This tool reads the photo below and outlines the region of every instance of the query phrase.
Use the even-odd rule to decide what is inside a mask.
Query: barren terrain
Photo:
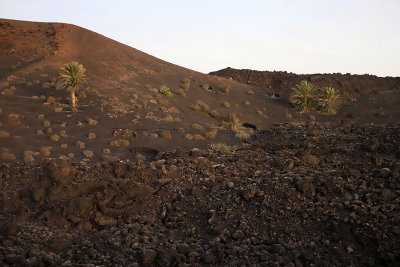
[[[400,266],[400,78],[366,75],[332,74],[297,75],[292,73],[226,69],[206,75],[174,65],[80,27],[58,23],[37,23],[0,19],[0,265],[23,266],[229,266]],[[308,80],[319,86],[334,86],[340,93],[340,103],[337,114],[328,116],[320,112],[299,113],[289,101],[290,90],[302,80]],[[81,86],[77,111],[71,110],[68,92],[56,85],[60,66],[73,60],[81,62],[88,72]]]

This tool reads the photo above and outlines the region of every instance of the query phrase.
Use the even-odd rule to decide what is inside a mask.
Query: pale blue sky
[[[94,31],[172,63],[206,73],[226,67],[289,71],[299,73],[329,73],[334,72],[363,74],[368,73],[383,76],[400,76],[400,0],[266,0],[262,1],[252,0],[213,0],[194,1],[184,0],[155,1],[117,0],[109,1],[79,0],[60,1],[50,0],[0,0],[0,18],[36,21],[72,23]]]

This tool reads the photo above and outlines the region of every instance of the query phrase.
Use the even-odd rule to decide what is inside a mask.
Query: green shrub
[[[325,87],[323,88],[322,88],[319,94],[319,99],[321,110],[327,114],[336,114],[337,110],[337,101],[339,97],[339,96],[333,87]]]
[[[316,102],[317,88],[311,83],[307,81],[303,80],[293,88],[292,89],[293,91],[291,95],[291,99],[292,101],[301,112],[307,112],[311,110],[315,107]]]
[[[214,143],[216,144],[211,144],[210,147],[211,150],[222,152],[232,152],[238,149],[237,148],[236,146],[228,146],[227,144],[223,143]]]
[[[159,94],[160,93],[168,97],[173,97],[173,93],[171,92],[170,92],[169,88],[163,85],[159,90]]]

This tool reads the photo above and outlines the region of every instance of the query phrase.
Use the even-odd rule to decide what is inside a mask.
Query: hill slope
[[[222,120],[228,121],[230,114],[235,113],[242,121],[257,125],[260,128],[268,128],[272,123],[280,121],[285,114],[281,105],[269,99],[262,90],[254,91],[254,95],[246,94],[250,87],[233,81],[192,71],[166,62],[88,30],[72,25],[57,23],[40,23],[4,20],[0,21],[0,79],[1,129],[10,135],[0,139],[0,144],[4,151],[14,154],[19,159],[23,158],[23,152],[33,150],[35,159],[41,158],[40,152],[41,148],[51,146],[51,156],[59,156],[73,153],[75,160],[86,158],[82,153],[83,148],[75,148],[77,141],[85,142],[85,149],[93,151],[95,155],[89,160],[100,159],[104,149],[109,148],[116,157],[134,159],[135,155],[128,151],[134,146],[144,146],[161,150],[171,150],[179,146],[185,149],[196,147],[206,147],[212,142],[239,143],[234,133],[221,127]],[[86,94],[86,98],[80,98],[78,112],[71,112],[67,91],[57,88],[58,71],[62,65],[75,59],[85,66],[87,76],[80,90]],[[110,147],[111,141],[124,139],[130,142],[129,147]],[[160,93],[160,89],[170,90],[175,96],[168,97]],[[51,142],[50,137],[55,134],[61,137],[59,141]],[[89,125],[88,119],[97,120],[97,125]],[[120,129],[120,136],[112,136],[116,129]],[[94,133],[96,138],[88,139],[89,133]]]

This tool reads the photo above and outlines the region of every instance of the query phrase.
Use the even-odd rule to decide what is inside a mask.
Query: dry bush
[[[210,91],[210,85],[208,84],[205,84],[201,85],[201,88],[208,91],[209,89]]]
[[[229,146],[224,143],[218,143],[214,144],[211,144],[209,148],[215,151],[223,152],[224,153],[228,152],[232,152],[238,149],[237,148],[236,146]]]
[[[39,150],[41,151],[39,152],[41,156],[49,156],[51,154],[50,149],[51,151],[51,147],[43,147]]]
[[[60,147],[61,148],[65,149],[66,148],[69,146],[66,144],[61,144]]]
[[[209,109],[209,106],[203,102],[201,101],[197,101],[196,107],[195,105],[193,109],[197,111],[202,112],[208,113]]]
[[[52,128],[48,128],[46,132],[49,134],[51,134],[53,132]]]
[[[54,110],[54,112],[58,113],[63,111],[63,108],[61,107],[55,107]]]
[[[65,130],[61,130],[59,133],[60,136],[63,137],[67,137],[68,136]]]
[[[50,136],[50,140],[53,142],[58,142],[60,140],[60,136],[57,135],[57,134],[53,134]]]
[[[205,138],[207,139],[214,140],[216,137],[218,133],[218,129],[216,128],[210,128],[206,134],[205,133]]]
[[[52,105],[50,104],[55,104],[56,102],[56,98],[52,96],[49,96],[47,99],[46,103]]]
[[[51,124],[52,123],[48,120],[44,120],[43,123],[43,124],[45,127],[49,127]]]
[[[32,155],[32,156],[36,153],[32,150],[27,150],[25,151],[24,152],[24,156]]]
[[[105,148],[104,150],[103,148],[103,154],[111,154],[111,150],[109,148]]]
[[[90,158],[94,156],[94,155],[93,151],[89,150],[84,150],[82,153],[85,157]]]
[[[37,85],[41,82],[39,80],[35,80],[34,79],[33,84]]]
[[[27,82],[24,84],[28,87],[31,87],[33,85],[32,82]]]
[[[68,153],[67,155],[70,159],[74,159],[75,158],[75,154],[73,153]]]
[[[187,134],[186,133],[184,137],[189,140],[193,140],[193,135],[192,135],[188,133]]]
[[[167,113],[175,114],[179,114],[180,112],[177,108],[173,107],[168,108],[164,107],[161,107],[160,110]]]
[[[130,142],[126,140],[122,139],[118,139],[120,140],[115,140],[111,142],[110,141],[110,146],[115,147],[126,147],[130,145]]]
[[[251,104],[250,101],[245,101],[244,104],[245,106],[249,106]]]
[[[190,88],[190,80],[189,78],[185,78],[182,83],[181,87],[182,89],[187,90]]]
[[[114,156],[107,154],[103,154],[101,157],[101,161],[104,162],[110,162],[117,161],[121,160],[116,156]]]
[[[146,84],[145,87],[146,89],[152,92],[157,93],[158,93],[158,92],[157,88],[153,88],[150,84]]]
[[[243,141],[248,140],[249,140],[251,136],[249,136],[251,135],[245,132],[237,132],[235,135],[235,137]]]
[[[250,90],[249,90],[245,93],[248,95],[254,95],[254,91]]]
[[[43,131],[41,130],[37,130],[36,133],[36,135],[44,135]]]
[[[46,89],[50,88],[50,83],[48,82],[44,82],[42,85],[43,88]]]
[[[150,136],[153,138],[157,138],[160,136],[156,133],[152,133]]]
[[[95,139],[96,138],[96,134],[94,133],[89,133],[88,136],[89,139]]]
[[[37,118],[41,120],[42,119],[44,118],[44,114],[39,114],[38,113]]]
[[[171,139],[172,137],[170,131],[166,130],[164,130],[160,132],[159,135],[161,138],[167,139]]]
[[[2,108],[0,108],[0,115],[2,112]]]
[[[91,126],[93,126],[97,125],[98,121],[93,119],[89,119],[91,118],[87,119],[87,123]]]
[[[32,154],[30,155],[25,155],[24,157],[24,161],[25,163],[29,163],[34,161],[34,158]]]
[[[220,115],[218,111],[216,110],[212,110],[214,111],[211,111],[210,115],[214,118],[218,118]]]
[[[225,101],[226,102],[221,103],[222,106],[226,108],[230,108],[230,106],[231,106],[229,102]]]
[[[179,134],[182,134],[182,136],[185,132],[184,128],[178,128],[178,130],[177,130]]]
[[[46,98],[46,96],[45,95],[42,95],[41,94],[40,99],[45,100]]]
[[[16,159],[15,155],[12,153],[5,151],[1,153],[0,156],[0,160],[7,161],[11,161]]]
[[[192,128],[197,130],[200,131],[204,131],[204,127],[202,125],[195,123],[191,125]]]
[[[5,138],[10,136],[10,134],[6,131],[0,131],[0,138]]]
[[[204,141],[205,139],[205,137],[199,134],[195,134],[194,136],[193,134],[193,140],[198,141]]]
[[[14,95],[14,91],[9,89],[4,89],[6,90],[3,90],[1,94],[4,95],[10,95],[8,96]]]
[[[75,145],[76,147],[81,149],[85,148],[85,143],[81,141],[77,141]]]
[[[177,89],[179,90],[175,91],[175,94],[179,96],[185,97],[186,95],[186,93],[181,89]]]
[[[263,115],[263,112],[261,110],[257,110],[256,113],[259,115]]]

